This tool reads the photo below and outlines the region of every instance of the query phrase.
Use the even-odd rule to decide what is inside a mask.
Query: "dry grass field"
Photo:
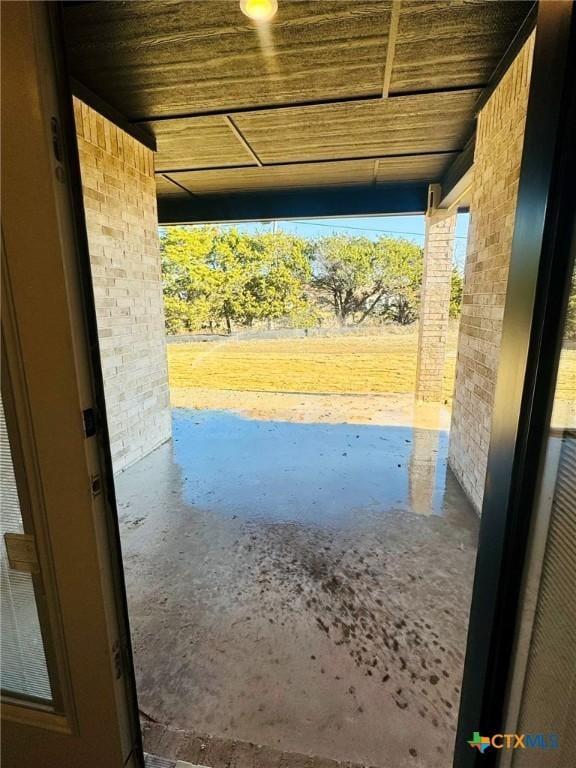
[[[557,399],[565,401],[570,401],[576,406],[576,349],[564,349],[561,355],[556,392]]]
[[[170,384],[172,388],[192,388],[268,392],[387,394],[392,393],[410,393],[415,389],[417,333],[391,332],[387,334],[360,336],[237,341],[229,340],[201,343],[169,344],[168,349]],[[453,389],[456,346],[456,333],[451,333],[449,340],[445,372],[445,398],[450,399]]]
[[[343,337],[248,340],[222,340],[210,342],[168,344],[170,386],[174,389],[235,390],[245,392],[268,392],[330,394],[377,394],[410,393],[414,390],[416,370],[417,332],[392,331],[385,334]],[[557,391],[561,401],[576,401],[576,350],[564,350]],[[453,390],[457,335],[453,329],[449,335],[444,377],[444,399],[450,403]]]

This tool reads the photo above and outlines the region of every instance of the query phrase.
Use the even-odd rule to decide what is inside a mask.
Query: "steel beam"
[[[411,214],[422,214],[426,211],[428,185],[424,183],[361,185],[356,186],[305,188],[249,193],[215,194],[190,198],[159,198],[158,203],[159,223],[163,225],[191,223],[284,219],[310,217],[328,217],[362,215]]]

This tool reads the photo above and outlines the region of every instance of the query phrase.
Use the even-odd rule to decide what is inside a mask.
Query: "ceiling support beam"
[[[230,115],[225,115],[225,119],[232,132],[244,148],[251,156],[258,167],[262,167],[262,162],[245,137],[235,123],[233,119]]]
[[[440,199],[437,205],[438,208],[445,209],[450,208],[459,202],[472,184],[472,169],[473,165],[476,134],[474,133],[467,143],[463,150],[459,153],[445,172],[440,183],[441,188]]]
[[[155,137],[146,127],[129,121],[127,117],[105,101],[99,96],[75,79],[71,78],[70,83],[72,94],[111,122],[117,127],[134,138],[149,149],[155,152],[157,149]]]
[[[161,173],[162,174],[157,174],[170,183],[179,188],[189,195],[191,197],[196,198],[197,196],[186,187],[184,186],[167,174]]]
[[[395,159],[421,157],[426,157],[459,155],[464,149],[453,149],[451,150],[445,150],[426,152],[396,153],[387,155],[351,156],[332,158],[324,158],[309,160],[294,160],[279,162],[259,163],[259,167],[268,168],[276,168],[281,167],[338,163],[354,161],[374,161],[379,163],[388,159]],[[230,171],[254,168],[254,164],[241,164],[243,165],[209,166],[186,168],[157,169],[156,174],[187,173],[224,170]],[[375,164],[375,171],[378,169]]]
[[[427,183],[408,183],[404,184],[352,185],[341,187],[323,187],[270,191],[253,193],[214,194],[192,198],[159,197],[158,204],[159,223],[163,225],[193,223],[256,221],[310,217],[328,217],[362,215],[384,215],[424,213],[427,207],[428,187]]]
[[[399,24],[401,0],[393,0],[390,19],[390,23],[388,33],[388,42],[384,73],[382,93],[382,98],[388,98],[389,94],[391,80],[394,61],[396,43]]]
[[[358,103],[368,103],[382,100],[382,91],[377,92],[347,97],[342,97],[308,100],[296,102],[267,104],[235,108],[214,109],[187,113],[152,116],[148,116],[134,120],[132,124],[145,126],[151,122],[161,122],[179,119],[188,119],[219,116],[233,116],[245,114],[256,114],[260,112],[269,112],[309,107],[339,105]],[[426,95],[441,95],[450,93],[480,90],[486,87],[486,82],[476,83],[477,84],[452,86],[439,89],[422,89],[404,92],[395,92],[387,94],[389,99],[401,99],[407,97]]]

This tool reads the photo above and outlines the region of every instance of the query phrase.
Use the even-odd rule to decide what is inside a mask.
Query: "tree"
[[[311,277],[311,269],[309,255],[309,245],[305,240],[283,232],[264,232],[250,237],[249,243],[252,250],[256,255],[256,269],[251,272],[244,286],[244,301],[237,314],[238,322],[249,326],[256,320],[272,320],[284,318],[291,318],[299,314],[306,314],[309,302],[304,289]]]
[[[450,305],[449,314],[451,318],[459,317],[461,310],[463,291],[463,283],[464,283],[462,275],[457,267],[453,267],[451,278],[451,282]]]
[[[419,312],[423,270],[423,249],[410,241],[386,237],[378,240],[376,245],[385,255],[387,267],[387,285],[386,300],[380,313],[386,318],[403,325],[410,324],[417,319]]]
[[[379,300],[384,284],[384,264],[372,241],[364,237],[353,237],[337,234],[318,239],[314,245],[313,258],[313,284],[317,291],[320,303],[329,304],[342,325],[359,314],[370,313],[370,307]]]
[[[383,316],[406,324],[416,319],[422,275],[422,249],[410,241],[384,237],[375,242],[363,237],[352,237],[345,235],[332,235],[318,240],[315,244],[313,254],[313,284],[317,291],[321,302],[330,304],[340,323],[345,324],[350,321],[361,323],[371,316]]]
[[[201,328],[213,330],[224,325],[230,334],[234,324],[249,326],[256,320],[270,320],[278,318],[309,315],[312,309],[304,288],[311,276],[308,243],[300,238],[284,233],[241,233],[234,229],[219,230],[213,227],[176,227],[164,230],[161,234],[162,265],[167,329],[170,333],[187,332]]]
[[[186,333],[199,328],[210,326],[214,317],[214,309],[212,297],[214,290],[215,276],[209,265],[209,258],[219,231],[213,227],[192,228],[178,227],[171,227],[161,231],[160,237],[161,251],[161,259],[166,325],[169,333]]]
[[[340,324],[361,323],[369,319],[388,320],[402,324],[412,323],[418,317],[423,267],[423,252],[421,247],[407,240],[383,237],[375,241],[359,236],[332,235],[313,242],[282,232],[244,233],[235,228],[203,227],[171,227],[161,233],[162,266],[167,329],[171,333],[185,333],[200,329],[226,329],[229,334],[234,326],[249,327],[258,322],[271,322],[282,319],[298,327],[311,327],[320,323],[324,311],[336,316]],[[453,317],[458,314],[462,295],[462,279],[456,268],[452,275],[450,312]]]

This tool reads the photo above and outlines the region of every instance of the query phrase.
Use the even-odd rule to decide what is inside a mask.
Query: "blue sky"
[[[384,235],[397,235],[423,245],[424,237],[425,220],[423,215],[407,215],[403,216],[382,216],[312,219],[284,220],[277,220],[277,228],[288,232],[308,237],[318,237],[338,232],[361,235],[374,239]],[[465,250],[469,219],[469,214],[458,214],[455,247],[455,261],[462,270],[464,264],[465,256]],[[273,226],[271,222],[253,222],[232,225],[244,231],[251,231],[269,229]]]

